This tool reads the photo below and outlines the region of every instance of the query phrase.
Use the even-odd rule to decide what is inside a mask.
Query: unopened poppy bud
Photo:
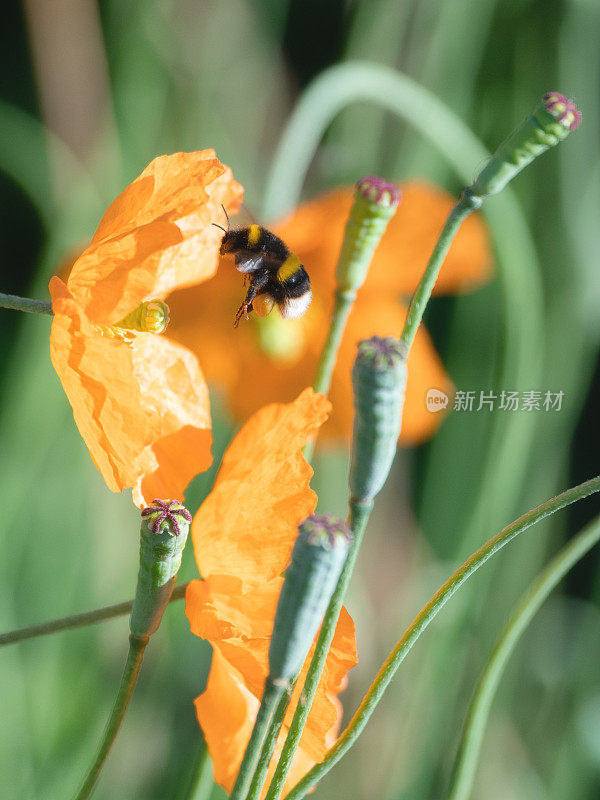
[[[480,198],[497,193],[513,178],[538,156],[567,137],[569,133],[577,128],[581,120],[581,114],[574,102],[558,92],[549,92],[544,97],[531,116],[520,125],[499,148],[476,179],[468,192]]]
[[[143,301],[137,308],[117,323],[114,327],[124,329],[157,334],[164,332],[167,327],[169,320],[169,308],[167,304],[160,300]]]
[[[269,652],[269,680],[275,684],[287,683],[300,671],[319,628],[345,562],[352,539],[352,535],[346,523],[329,515],[312,515],[301,523],[278,602]]]
[[[394,184],[374,176],[368,176],[357,182],[354,202],[346,228],[344,241],[336,272],[336,277],[339,288],[344,291],[351,290],[355,291],[363,284],[374,253],[386,229],[388,222],[395,212],[400,201],[401,195],[400,190]]]
[[[192,518],[190,513],[180,502],[171,500],[154,500],[152,505],[141,511],[142,520],[140,535],[140,564],[136,592],[130,622],[130,631],[135,638],[147,638],[157,629],[174,587]]]
[[[351,494],[354,499],[363,502],[372,500],[379,492],[387,479],[395,454],[400,428],[407,376],[406,347],[394,337],[375,337],[359,343],[352,373],[355,411],[350,479]]]

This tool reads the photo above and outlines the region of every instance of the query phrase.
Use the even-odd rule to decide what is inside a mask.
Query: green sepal
[[[142,517],[140,533],[140,563],[136,591],[130,621],[131,636],[143,638],[152,635],[157,629],[175,584],[189,530],[191,518],[188,511],[180,503],[169,503],[170,515],[156,523],[163,514],[157,511]],[[177,522],[175,527],[172,522],[173,516]]]
[[[280,593],[269,651],[269,680],[277,684],[286,684],[300,671],[319,628],[345,562],[351,540],[351,534],[346,524],[328,515],[313,515],[302,522],[292,553],[291,562],[285,573],[285,579]]]
[[[350,472],[350,488],[352,497],[361,502],[370,501],[379,493],[387,478],[395,455],[400,429],[407,376],[406,349],[399,341],[392,337],[373,337],[360,343],[352,372],[355,412],[352,453]]]

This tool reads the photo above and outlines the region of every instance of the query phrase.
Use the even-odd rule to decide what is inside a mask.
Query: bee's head
[[[219,252],[222,255],[232,252],[235,248],[235,240],[234,231],[226,231],[222,239]]]

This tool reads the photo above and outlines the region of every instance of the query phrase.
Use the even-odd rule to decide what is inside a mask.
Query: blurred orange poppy
[[[141,507],[154,497],[180,497],[191,478],[210,465],[211,427],[207,386],[195,355],[177,343],[148,331],[165,327],[167,308],[163,303],[140,304],[162,299],[173,289],[207,280],[217,270],[220,232],[211,224],[222,215],[221,205],[238,210],[243,189],[234,179],[229,168],[220,163],[212,150],[158,157],[122,192],[106,211],[88,248],[76,260],[65,283],[55,275],[50,282],[54,316],[50,338],[50,356],[73,410],[75,421],[95,463],[112,492],[132,486],[134,502]],[[155,328],[150,323],[140,329],[127,317],[137,310],[148,311],[146,321],[164,323]]]
[[[175,292],[169,299],[175,321],[170,335],[200,354],[208,378],[224,388],[233,413],[242,420],[268,400],[288,401],[312,381],[327,333],[333,304],[334,273],[354,195],[351,187],[334,190],[300,206],[290,217],[271,226],[307,267],[313,287],[313,301],[306,315],[299,320],[281,319],[276,311],[264,318],[253,317],[233,332],[233,317],[244,292],[239,274],[228,257],[214,280],[186,292]],[[456,200],[448,193],[420,182],[402,186],[402,200],[375,254],[365,285],[359,291],[338,356],[330,395],[334,413],[322,432],[330,437],[350,437],[353,413],[350,373],[359,340],[373,336],[400,335],[407,310],[402,298],[413,293],[445,220]],[[441,415],[428,412],[425,399],[428,388],[436,388],[449,393],[453,388],[426,330],[421,325],[409,357],[409,374],[401,438],[406,443],[416,443],[431,435],[439,423]],[[466,220],[456,238],[443,265],[435,290],[437,294],[461,292],[473,289],[489,278],[492,267],[488,235],[481,219],[475,215]]]
[[[313,472],[300,452],[305,441],[325,420],[331,404],[322,396],[307,388],[293,403],[268,405],[255,414],[236,436],[226,452],[214,488],[193,519],[192,537],[196,558],[203,580],[193,581],[186,592],[186,611],[193,633],[210,641],[214,651],[206,690],[194,702],[213,763],[215,781],[231,792],[255,719],[268,670],[268,651],[278,597],[297,533],[297,524],[314,511],[317,498],[308,485]],[[345,675],[357,662],[353,622],[345,610],[340,619],[320,685],[288,779],[291,786],[335,743],[342,709],[337,698],[345,683]],[[276,752],[280,749],[292,718],[292,702]],[[297,685],[296,701],[301,688],[312,650]]]

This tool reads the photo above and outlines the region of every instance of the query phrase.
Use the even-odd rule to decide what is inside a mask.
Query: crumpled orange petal
[[[191,582],[186,591],[186,611],[192,632],[208,640],[213,645],[213,658],[206,690],[194,701],[213,763],[215,780],[229,792],[232,788],[254,722],[268,671],[268,652],[277,603],[283,581],[281,575],[289,561],[299,522],[314,510],[317,499],[307,483],[313,473],[300,452],[308,437],[323,423],[330,406],[326,399],[307,388],[294,402],[287,405],[273,404],[256,413],[238,434],[227,451],[213,490],[192,522],[192,538],[197,562],[204,579]],[[336,634],[287,783],[295,783],[335,742],[342,710],[337,697],[345,686],[346,674],[357,663],[354,626],[345,609],[338,623]],[[297,702],[312,653],[312,649],[299,679],[292,707]],[[290,708],[275,752],[280,752],[293,712]]]
[[[315,510],[317,498],[308,485],[313,472],[299,451],[307,439],[326,418],[331,406],[328,400],[308,387],[292,404],[272,404],[255,413],[233,440],[224,456],[214,487],[194,518],[191,531],[197,563],[203,577],[221,574],[236,575],[244,588],[259,585],[281,573],[288,563],[299,522]]]
[[[106,325],[115,324],[146,299],[163,299],[170,290],[204,281],[215,273],[218,262],[218,248],[222,234],[212,223],[223,220],[222,204],[234,214],[241,202],[242,187],[233,180],[230,169],[219,162],[213,150],[206,150],[198,153],[178,153],[156,158],[146,168],[117,198],[106,211],[90,244],[73,266],[68,281],[69,291],[91,321]]]
[[[256,715],[268,671],[268,651],[275,610],[283,579],[277,578],[242,595],[234,580],[210,579],[206,581],[193,581],[186,591],[186,611],[193,632],[210,641],[213,647],[213,659],[206,689],[195,701],[197,716],[204,733],[213,764],[215,781],[229,792],[233,785]],[[337,736],[342,709],[336,696],[344,688],[347,672],[357,663],[354,626],[348,613],[343,609],[315,698],[286,785],[290,787],[305,774],[312,765],[322,758]],[[307,658],[294,692],[275,751],[275,763],[287,734],[314,649],[314,645]]]
[[[402,184],[402,199],[397,211],[390,221],[373,258],[366,282],[360,294],[373,292],[380,296],[392,293],[411,294],[420,279],[444,223],[456,200],[446,192],[421,182]],[[330,286],[334,286],[334,273],[354,195],[353,187],[344,187],[324,194],[299,206],[290,216],[274,225],[273,230],[298,256],[316,282],[324,281]],[[471,215],[463,224],[454,240],[441,269],[434,291],[438,294],[462,292],[474,288],[489,279],[491,270],[490,246],[486,229],[478,215]]]
[[[95,463],[112,492],[130,486],[134,488],[134,502],[140,506],[148,503],[155,497],[182,496],[188,481],[211,464],[211,425],[207,387],[196,357],[189,351],[164,337],[146,333],[132,333],[130,341],[104,334],[88,321],[62,281],[55,277],[50,284],[54,313],[50,339],[50,353],[53,364],[73,409],[75,421]]]
[[[230,169],[219,162],[212,149],[194,153],[182,153],[156,158],[132,184],[125,189],[107,210],[90,245],[73,264],[66,284],[56,276],[50,283],[54,316],[50,340],[51,359],[73,408],[74,418],[93,459],[113,492],[132,486],[134,503],[144,505],[155,497],[181,497],[191,478],[211,465],[211,426],[207,388],[195,354],[167,338],[156,334],[109,330],[147,299],[163,299],[170,290],[204,281],[216,271],[221,234],[212,223],[223,217],[222,204],[235,214],[241,202],[243,188],[234,180]]]

